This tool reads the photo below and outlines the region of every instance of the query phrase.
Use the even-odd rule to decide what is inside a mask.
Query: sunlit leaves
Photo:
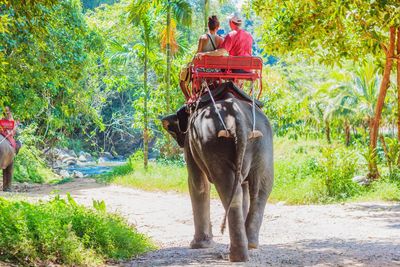
[[[361,0],[322,1],[290,0],[279,1],[271,0],[257,0],[252,3],[254,8],[264,21],[263,27],[259,30],[264,42],[263,47],[269,54],[282,55],[298,50],[317,57],[321,61],[335,63],[343,58],[359,60],[371,53],[379,56],[381,52],[379,48],[380,43],[385,42],[388,38],[387,34],[389,26],[400,26],[400,2],[396,0],[379,1]]]

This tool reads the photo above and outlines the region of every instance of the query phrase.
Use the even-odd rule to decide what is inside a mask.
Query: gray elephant
[[[223,119],[226,131],[213,105],[209,103],[203,103],[192,109],[189,116],[182,115],[182,110],[176,114],[167,116],[162,119],[163,126],[184,150],[185,159],[187,164],[189,190],[193,209],[195,232],[190,248],[207,248],[213,246],[210,218],[210,183],[214,184],[224,206],[228,220],[230,240],[230,261],[248,261],[248,249],[259,248],[259,233],[267,200],[272,189],[273,181],[273,150],[272,131],[269,121],[259,108],[255,108],[255,132],[253,126],[252,104],[247,101],[240,100],[224,88],[225,92],[217,101],[215,106]],[[235,87],[231,82],[224,87]],[[224,219],[222,228],[226,224]],[[238,91],[237,87],[234,91]]]
[[[9,141],[2,135],[0,133],[0,167],[3,171],[3,191],[10,191],[11,187],[11,183],[13,174],[14,164],[14,159],[16,152]]]

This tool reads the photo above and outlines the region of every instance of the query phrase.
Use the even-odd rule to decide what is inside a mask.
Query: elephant
[[[16,150],[12,147],[11,143],[1,134],[0,135],[0,167],[3,171],[3,191],[10,191],[11,189],[11,185],[14,167],[14,158],[16,154]]]
[[[251,103],[237,98],[236,94],[226,91],[223,96],[216,100],[214,106],[212,102],[202,105],[194,105],[187,116],[184,109],[161,119],[163,127],[177,142],[179,146],[183,148],[188,174],[188,183],[194,219],[195,236],[190,244],[190,248],[208,248],[214,245],[210,219],[210,185],[214,184],[226,212],[222,227],[223,232],[226,216],[228,220],[229,232],[230,239],[229,260],[233,262],[242,262],[250,260],[248,250],[259,248],[259,233],[267,200],[272,190],[274,176],[273,165],[273,137],[272,128],[269,121],[259,107],[255,107],[255,125],[253,129],[253,107]],[[230,83],[227,87],[236,87]],[[221,123],[223,119],[225,126]]]

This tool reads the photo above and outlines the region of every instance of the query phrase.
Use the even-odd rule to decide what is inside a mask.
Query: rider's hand
[[[201,59],[205,54],[206,53],[200,52],[196,54],[195,57],[197,59]]]

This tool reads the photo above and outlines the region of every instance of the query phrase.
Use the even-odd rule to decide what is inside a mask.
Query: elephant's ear
[[[184,107],[180,108],[177,113],[178,121],[179,128],[182,133],[186,132],[188,127],[188,118],[189,116],[186,110],[186,109],[185,105]]]
[[[172,114],[167,116],[166,116],[161,119],[163,128],[167,131],[171,133],[172,132],[174,132],[176,135],[178,130],[178,118],[176,114]]]
[[[185,137],[184,132],[183,134],[179,128],[178,116],[175,114],[171,114],[173,115],[169,115],[161,119],[163,127],[177,142],[180,147],[184,147],[184,143]]]

